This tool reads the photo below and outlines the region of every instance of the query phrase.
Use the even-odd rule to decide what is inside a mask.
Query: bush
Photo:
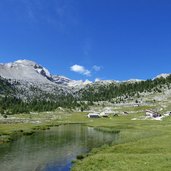
[[[81,160],[85,158],[84,157],[83,155],[78,155],[77,158],[77,160]]]

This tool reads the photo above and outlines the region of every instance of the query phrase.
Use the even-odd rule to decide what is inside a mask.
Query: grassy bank
[[[56,111],[58,112],[45,112],[41,113],[25,114],[18,114],[10,116],[6,119],[1,120],[0,127],[0,144],[2,143],[6,143],[10,142],[14,140],[18,137],[24,135],[31,135],[35,133],[37,131],[49,129],[49,128],[54,126],[58,126],[62,124],[71,124],[80,123],[85,124],[89,123],[90,120],[86,117],[87,113],[77,112],[62,112]]]
[[[44,123],[39,125],[24,123],[18,123],[16,124],[1,124],[0,127],[0,144],[3,143],[7,143],[12,141],[19,137],[24,135],[25,136],[34,134],[37,130],[38,131],[50,129],[50,127],[55,126],[61,125],[60,124],[56,124]]]
[[[111,145],[107,145],[103,147],[95,149],[90,152],[87,157],[82,160],[78,160],[73,166],[72,171],[88,171],[86,170],[97,171],[142,171],[146,170],[153,171],[170,171],[171,165],[171,147],[170,149],[171,143],[171,118],[167,118],[163,121],[149,121],[151,120],[140,121],[136,120],[136,121],[130,120],[136,116],[134,115],[127,116],[123,116],[109,119],[101,121],[95,120],[89,124],[92,126],[96,126],[99,130],[111,132],[115,130],[120,130],[120,132],[117,140],[114,141]]]

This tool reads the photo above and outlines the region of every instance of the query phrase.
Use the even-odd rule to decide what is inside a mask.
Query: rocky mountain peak
[[[0,76],[2,76],[4,78],[14,80],[18,80],[34,82],[49,83],[50,83],[51,77],[52,77],[49,71],[45,68],[33,61],[27,60],[17,60],[17,61],[9,63],[4,64],[0,64]]]
[[[16,64],[20,64],[29,66],[33,66],[37,65],[36,62],[29,60],[23,59],[25,60],[18,60],[12,63]]]

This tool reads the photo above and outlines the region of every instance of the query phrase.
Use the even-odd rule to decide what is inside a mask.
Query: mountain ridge
[[[94,82],[78,80],[72,80],[64,76],[57,75],[53,75],[44,67],[32,61],[24,60],[19,60],[14,62],[5,64],[0,64],[0,103],[5,110],[11,113],[20,113],[28,111],[42,111],[53,110],[60,106],[72,109],[78,108],[81,110],[87,109],[89,105],[90,106],[94,104],[103,104],[104,101],[108,103],[114,104],[131,103],[145,103],[150,100],[152,104],[156,100],[167,99],[171,97],[171,74],[159,74],[156,78],[147,80],[143,80],[131,79],[126,81],[106,80],[97,80]],[[9,110],[9,106],[12,108]],[[18,107],[16,112],[16,106]]]
[[[9,79],[19,81],[27,81],[39,83],[50,84],[54,84],[61,85],[66,87],[70,87],[74,88],[75,86],[78,90],[79,87],[82,88],[87,85],[96,83],[101,84],[119,83],[126,82],[132,83],[135,82],[143,81],[144,80],[136,79],[131,79],[122,81],[112,80],[97,80],[93,82],[88,80],[82,81],[84,80],[73,80],[64,76],[58,75],[52,75],[49,71],[49,70],[33,61],[24,59],[25,60],[18,60],[13,62],[7,63],[1,63],[0,66],[0,76],[6,79]],[[160,74],[153,78],[154,79],[162,77],[165,78],[171,74]]]

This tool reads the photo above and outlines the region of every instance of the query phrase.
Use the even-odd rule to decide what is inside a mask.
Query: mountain
[[[57,84],[64,85],[66,85],[67,86],[72,80],[64,76],[60,76],[54,75],[52,77],[52,81]]]
[[[36,97],[41,97],[45,99],[47,97],[53,95],[53,99],[58,96],[62,94],[63,95],[70,93],[70,90],[65,87],[55,83],[53,77],[48,70],[44,67],[32,61],[26,60],[20,60],[13,62],[4,64],[0,64],[0,76],[5,79],[15,87],[16,91],[15,97],[16,96],[22,99],[32,99]]]
[[[54,75],[53,75],[44,67],[40,65],[33,61],[27,60],[17,60],[17,61],[9,63],[4,64],[0,64],[0,76],[6,79],[9,79],[13,81],[24,82],[22,81],[27,82],[39,84],[48,84],[64,86],[73,87],[77,87],[78,89],[79,85],[81,88],[85,85],[93,83],[87,80],[86,81],[78,80],[72,80],[64,76]]]
[[[15,87],[11,84],[7,81],[9,80],[3,79],[5,78],[0,77],[0,95],[4,96],[2,95],[14,94],[15,90]]]
[[[94,82],[87,80],[84,81],[80,80],[73,80],[64,76],[57,75],[53,75],[44,67],[40,65],[33,61],[27,60],[17,60],[17,61],[9,63],[4,64],[0,64],[0,76],[4,79],[8,80],[9,83],[17,90],[16,96],[23,99],[27,99],[27,98],[31,99],[37,97],[43,97],[45,100],[47,96],[52,99],[56,99],[58,97],[62,95],[66,96],[67,95],[72,95],[77,97],[87,97],[83,99],[87,101],[92,94],[97,98],[91,98],[98,100],[98,98],[103,99],[108,99],[108,93],[111,98],[118,95],[116,95],[115,91],[121,91],[125,93],[130,91],[128,88],[130,85],[137,89],[136,94],[139,90],[139,87],[143,87],[143,92],[150,89],[142,86],[147,84],[150,87],[154,88],[160,81],[160,77],[165,79],[171,75],[169,74],[162,74],[155,77],[151,83],[142,80],[136,79],[131,79],[126,81],[104,80],[97,80]],[[89,94],[88,98],[86,94]],[[130,88],[133,89],[133,87]],[[119,94],[121,93],[116,93]]]
[[[171,75],[166,73],[161,73],[163,74],[158,75],[154,78],[153,79],[153,80],[159,78],[167,78],[167,77]]]
[[[86,81],[78,80],[72,80],[64,76],[57,75],[53,75],[44,67],[37,63],[33,61],[27,60],[16,60],[18,61],[2,64],[0,64],[0,77],[7,80],[10,84],[14,86],[17,91],[16,96],[23,99],[31,99],[37,97],[42,97],[46,98],[48,96],[53,96],[53,99],[57,98],[60,95],[67,95],[71,94],[72,95],[80,89],[85,87],[86,85],[91,84],[93,83],[87,80]]]
[[[39,65],[32,61],[26,60],[19,60],[12,63],[2,64],[0,64],[0,76],[4,78],[13,80],[22,81],[38,82],[41,83],[52,83],[51,80],[52,77],[48,70],[40,65]]]
[[[58,76],[54,75],[53,77],[52,75],[52,81],[57,84],[61,85],[66,86],[69,88],[73,88],[78,89],[82,88],[87,85],[90,84],[92,84],[92,82],[88,80],[83,81],[81,80],[72,80],[64,76]]]
[[[45,111],[54,110],[59,107],[63,107],[73,109],[77,108],[83,110],[87,109],[90,105],[97,104],[99,105],[105,102],[113,104],[130,103],[149,102],[153,104],[155,100],[156,101],[165,101],[171,98],[171,74],[161,74],[157,76],[153,79],[145,80],[131,79],[126,81],[104,80],[98,80],[98,79],[94,82],[87,80],[84,81],[80,80],[73,80],[68,78],[64,76],[57,75],[53,75],[44,67],[40,65],[35,62],[27,60],[19,60],[17,61],[5,64],[0,64],[0,111],[12,113],[21,113],[31,111]]]
[[[9,63],[4,64],[0,64],[0,76],[6,79],[9,79],[13,81],[24,82],[28,82],[38,84],[47,84],[58,85],[70,88],[70,87],[78,89],[81,88],[85,87],[86,85],[97,84],[107,84],[125,82],[136,82],[141,81],[143,80],[133,79],[125,81],[105,80],[96,80],[94,83],[88,80],[83,81],[81,80],[72,80],[64,76],[57,75],[53,75],[44,67],[40,65],[33,61],[27,60],[17,60],[17,61]]]

